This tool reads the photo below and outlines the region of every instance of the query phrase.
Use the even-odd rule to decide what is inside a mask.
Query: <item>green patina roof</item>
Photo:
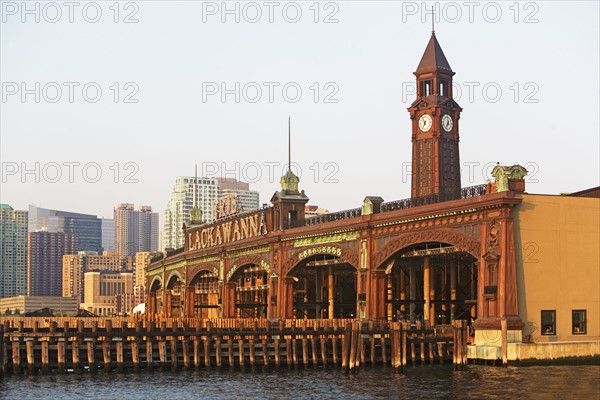
[[[10,205],[6,204],[0,204],[0,210],[13,210],[13,209]]]

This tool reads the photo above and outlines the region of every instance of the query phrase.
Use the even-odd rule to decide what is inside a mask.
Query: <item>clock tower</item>
[[[458,122],[462,108],[453,100],[452,87],[452,79],[454,74],[439,44],[433,30],[431,37],[416,71],[417,97],[408,109],[412,122],[412,183],[411,198],[433,195],[439,195],[441,200],[459,199],[461,186],[460,177]]]

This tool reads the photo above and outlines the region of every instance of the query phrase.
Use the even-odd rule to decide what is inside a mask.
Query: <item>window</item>
[[[586,334],[586,310],[572,310],[572,334],[576,335],[579,334]]]
[[[556,335],[556,310],[541,310],[541,324],[542,330],[541,335]]]

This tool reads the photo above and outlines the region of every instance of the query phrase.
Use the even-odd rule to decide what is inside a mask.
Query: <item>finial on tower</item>
[[[435,35],[435,10],[434,6],[432,6],[431,11],[428,11],[425,13],[432,16],[432,35]]]
[[[288,171],[291,171],[291,116],[288,116]]]

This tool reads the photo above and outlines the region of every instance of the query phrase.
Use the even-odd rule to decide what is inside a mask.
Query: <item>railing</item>
[[[310,226],[330,222],[341,220],[349,219],[361,216],[361,208],[359,207],[353,209],[345,210],[337,212],[325,214],[307,218],[303,220],[291,221],[287,222],[284,226],[284,229],[294,228],[299,227],[306,226]]]
[[[405,199],[382,203],[381,208],[381,212],[385,212],[411,208],[425,205],[434,204],[457,199],[478,197],[486,194],[486,184],[461,188],[460,194],[451,192],[439,193],[426,196]]]
[[[487,189],[485,184],[462,188],[459,193],[453,192],[438,193],[426,196],[405,199],[381,203],[381,212],[386,212],[411,208],[453,200],[465,198],[471,198],[485,195]],[[362,215],[362,207],[331,213],[321,215],[304,219],[304,220],[291,221],[284,223],[284,229],[296,228],[299,227],[316,225],[329,222],[354,218],[358,217]]]

